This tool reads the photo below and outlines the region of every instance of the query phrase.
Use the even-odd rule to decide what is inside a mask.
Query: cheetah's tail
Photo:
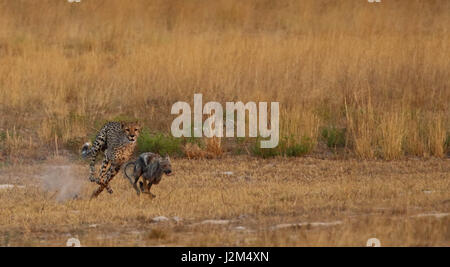
[[[91,151],[91,144],[92,143],[88,142],[84,144],[81,150],[81,154],[82,158],[85,158],[89,156]]]

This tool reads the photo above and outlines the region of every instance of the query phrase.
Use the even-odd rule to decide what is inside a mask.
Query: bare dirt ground
[[[90,201],[88,196],[97,187],[88,181],[88,166],[86,162],[72,161],[67,158],[55,158],[42,163],[19,166],[5,166],[0,169],[0,246],[65,246],[68,238],[77,237],[83,246],[326,246],[365,246],[369,238],[378,238],[383,246],[450,246],[450,159],[412,159],[391,162],[347,160],[343,161],[308,158],[289,158],[261,159],[243,156],[211,160],[174,159],[172,164],[176,175],[169,177],[164,177],[160,185],[154,186],[151,191],[158,196],[153,199],[146,195],[138,197],[128,182],[120,174],[112,181],[113,195],[103,192],[98,199]]]

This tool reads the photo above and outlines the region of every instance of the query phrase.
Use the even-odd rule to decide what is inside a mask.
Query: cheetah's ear
[[[121,128],[124,129],[125,128],[125,124],[122,120],[120,123]]]

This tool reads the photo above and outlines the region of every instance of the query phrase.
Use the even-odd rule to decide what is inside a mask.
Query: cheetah
[[[89,180],[100,185],[100,187],[92,194],[91,199],[97,197],[106,187],[108,194],[113,192],[109,184],[124,163],[130,160],[136,146],[138,135],[139,137],[140,125],[136,122],[107,122],[102,128],[97,135],[93,144],[87,143],[82,147],[81,155],[84,158],[90,157],[90,171]],[[98,152],[104,152],[104,157],[98,178],[95,178],[95,163]]]
[[[164,173],[169,176],[172,174],[172,169],[170,159],[167,154],[164,158],[154,153],[148,152],[146,153],[142,153],[136,161],[129,162],[124,166],[123,170],[125,175],[129,180],[131,184],[134,188],[139,196],[141,192],[144,193],[149,194],[153,197],[157,197],[150,192],[151,186],[154,184],[159,184]],[[129,166],[134,165],[132,177],[129,176],[126,171]],[[144,182],[140,182],[140,192],[137,186],[137,182],[142,175]]]

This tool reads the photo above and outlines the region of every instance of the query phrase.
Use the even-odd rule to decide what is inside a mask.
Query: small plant
[[[273,148],[261,148],[259,145],[259,137],[251,148],[252,154],[265,158],[273,157],[277,156],[298,157],[302,156],[312,151],[315,145],[312,139],[308,137],[303,137],[298,140],[293,136],[285,137],[287,136],[281,138],[277,147]]]
[[[448,154],[450,155],[450,132],[448,132],[446,138],[444,145],[444,147]]]
[[[346,143],[346,129],[344,128],[337,128],[333,126],[331,127],[324,127],[322,130],[321,134],[328,147],[331,148],[345,147]]]
[[[292,135],[288,137],[283,137],[280,143],[281,154],[285,156],[292,157],[299,157],[311,152],[314,147],[315,144],[311,138],[305,136],[300,138],[296,138]]]
[[[291,143],[291,145],[287,145],[284,149],[284,153],[283,154],[289,157],[299,157],[304,155],[308,153],[313,149],[314,145],[311,139],[307,137],[305,137],[299,142],[290,141],[292,142],[285,142],[287,143]]]
[[[279,147],[271,148],[261,148],[258,140],[259,138],[257,140],[251,148],[251,151],[253,155],[258,156],[263,158],[267,158],[274,157],[280,155],[280,151]]]
[[[1,142],[5,141],[7,136],[5,131],[1,131],[0,134],[0,142]]]

